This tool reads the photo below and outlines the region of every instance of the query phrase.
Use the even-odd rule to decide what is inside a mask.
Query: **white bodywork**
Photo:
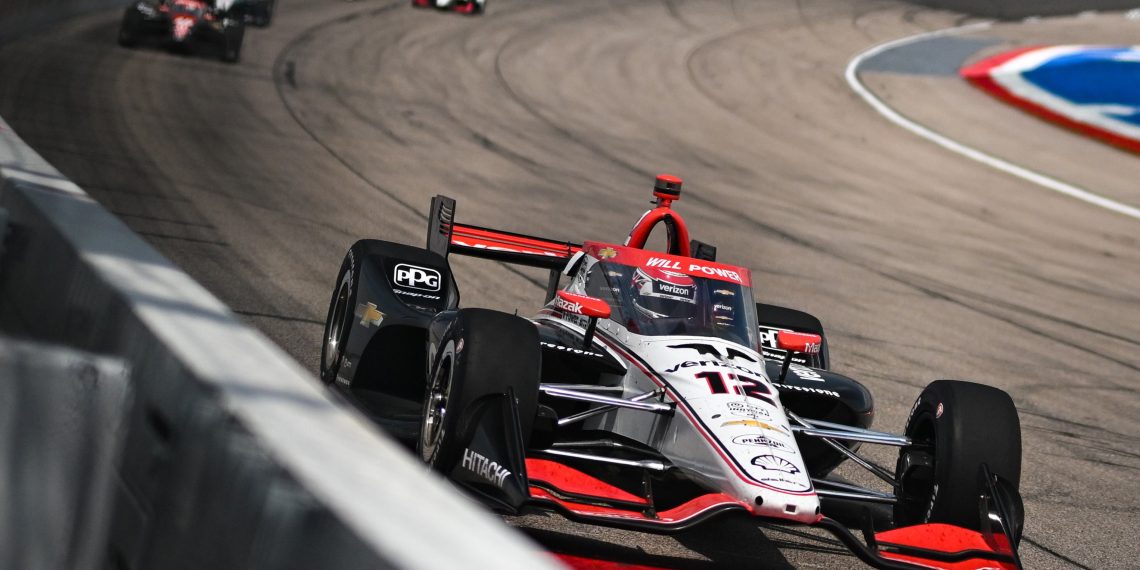
[[[623,397],[630,398],[655,390],[663,391],[662,401],[677,403],[673,416],[650,414],[640,410],[617,409],[587,421],[584,428],[606,430],[644,443],[660,451],[676,467],[685,471],[691,479],[736,499],[753,514],[810,523],[819,520],[819,502],[775,388],[765,373],[763,357],[754,350],[722,339],[700,336],[644,336],[631,333],[615,321],[599,320],[593,348],[606,351],[627,364],[627,371],[622,379]],[[570,314],[563,318],[545,314],[537,318],[583,334],[580,318]],[[716,357],[692,348],[675,347],[686,344],[703,344],[722,356]],[[714,393],[709,378],[723,380],[725,393]]]

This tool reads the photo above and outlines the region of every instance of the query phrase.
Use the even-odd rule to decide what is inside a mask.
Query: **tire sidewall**
[[[320,378],[323,383],[330,385],[335,382],[345,355],[345,347],[352,324],[357,295],[357,287],[359,280],[358,248],[355,246],[349,250],[342,264],[328,309],[322,341],[320,368]],[[343,312],[338,323],[333,323],[341,291],[347,287],[347,295]],[[329,355],[329,341],[333,327],[339,325],[336,353]]]
[[[941,380],[932,383],[921,393],[909,415],[905,433],[911,437],[925,427],[932,428],[934,475],[932,492],[916,519],[912,513],[896,512],[897,524],[941,522],[978,530],[980,523],[978,503],[981,492],[979,469],[982,463],[1017,487],[1020,479],[1020,428],[1015,409],[1009,395],[995,388],[963,381]],[[896,472],[901,470],[903,449]]]
[[[516,399],[524,446],[536,416],[541,367],[541,350],[534,324],[519,317],[484,309],[462,309],[441,339],[428,379],[421,418],[421,434],[417,447],[422,459],[435,470],[445,473],[451,469],[459,458],[472,427],[470,411],[488,396],[499,396],[512,390]],[[446,399],[442,432],[433,448],[428,449],[424,442],[426,422],[432,394],[444,366],[449,366],[451,386]],[[504,358],[503,353],[510,353],[510,359]]]

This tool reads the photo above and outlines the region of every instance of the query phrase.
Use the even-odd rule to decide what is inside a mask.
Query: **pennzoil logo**
[[[614,248],[610,247],[607,247],[599,250],[598,254],[601,259],[611,259],[617,256],[618,252]]]

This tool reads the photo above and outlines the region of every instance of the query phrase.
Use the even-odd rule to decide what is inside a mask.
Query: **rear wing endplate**
[[[455,222],[456,201],[440,194],[432,198],[428,226],[427,249],[446,258],[450,253],[551,270],[547,298],[552,298],[557,287],[560,273],[574,254],[581,250],[581,244],[538,237],[459,223]]]

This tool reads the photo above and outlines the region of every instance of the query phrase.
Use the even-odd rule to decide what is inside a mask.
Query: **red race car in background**
[[[215,49],[223,61],[232,63],[239,61],[245,30],[244,15],[233,9],[230,2],[216,4],[202,0],[141,0],[126,8],[119,30],[118,43],[126,48],[146,43],[164,45],[170,49],[191,50],[205,47]]]

